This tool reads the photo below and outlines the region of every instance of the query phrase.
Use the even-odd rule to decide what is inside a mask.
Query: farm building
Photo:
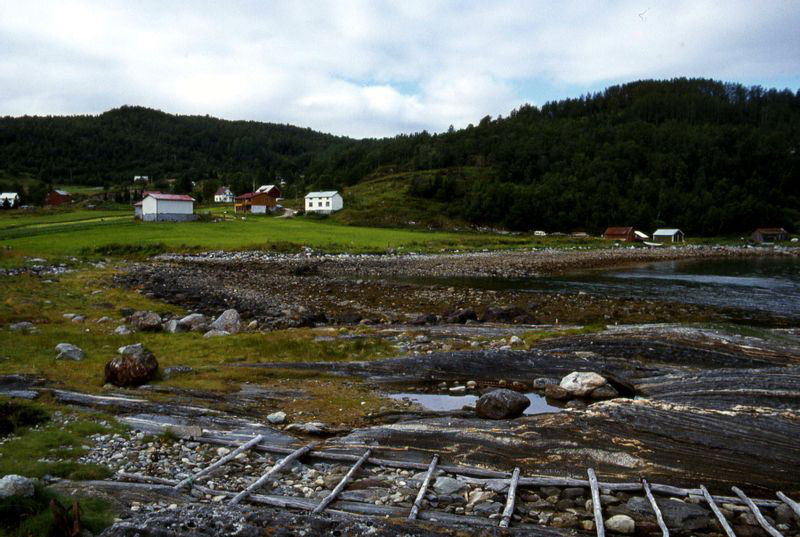
[[[320,191],[308,193],[305,197],[305,208],[306,212],[315,212],[329,214],[342,209],[343,207],[343,197],[336,191]]]
[[[44,204],[49,205],[56,206],[68,203],[72,203],[73,199],[71,194],[63,190],[53,190],[47,197]]]
[[[760,243],[763,242],[775,242],[788,240],[788,232],[783,228],[758,228],[752,233],[751,238],[754,242]]]
[[[282,191],[278,186],[274,185],[262,185],[255,191],[258,193],[265,193],[277,199],[282,196]]]
[[[18,206],[20,199],[18,193],[14,192],[4,192],[0,194],[0,209],[7,208],[14,208]]]
[[[682,231],[678,229],[659,229],[654,232],[652,236],[654,242],[661,242],[659,243],[670,242],[675,243],[680,242],[684,242],[684,235]]]
[[[226,186],[222,186],[215,192],[214,197],[214,203],[230,203],[234,202],[234,195],[230,188]]]
[[[614,240],[626,242],[633,242],[637,240],[637,236],[633,227],[610,227],[603,233],[603,238],[611,240]]]
[[[141,219],[148,222],[157,221],[188,221],[195,220],[196,216],[193,210],[194,198],[188,195],[166,194],[158,192],[149,192],[140,203],[140,209],[135,205],[135,214],[138,216],[139,211],[141,211]]]
[[[243,213],[264,214],[269,210],[274,210],[277,204],[276,198],[264,192],[251,192],[235,197],[235,211]]]

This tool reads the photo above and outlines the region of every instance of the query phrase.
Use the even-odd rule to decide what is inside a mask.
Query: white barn
[[[319,191],[308,193],[305,197],[305,212],[315,212],[329,214],[342,209],[343,207],[343,197],[336,191]]]
[[[657,242],[684,242],[684,235],[682,231],[678,229],[657,229],[653,234],[653,240]]]
[[[156,193],[148,193],[141,203],[141,219],[144,221],[190,221],[196,219],[193,209],[194,200],[191,196],[183,195]]]
[[[14,192],[4,192],[0,194],[0,209],[5,208],[7,203],[10,208],[14,208],[18,206],[20,199],[18,193]]]
[[[214,199],[215,203],[234,203],[234,195],[230,188],[226,186],[222,186],[215,192]]]

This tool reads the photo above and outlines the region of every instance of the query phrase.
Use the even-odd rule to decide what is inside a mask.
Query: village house
[[[627,242],[633,242],[637,240],[636,232],[633,227],[608,227],[602,237],[606,239]]]
[[[270,211],[274,210],[277,204],[277,199],[266,192],[259,192],[255,191],[235,197],[235,212],[240,213],[266,214],[268,210]]]
[[[72,195],[68,192],[63,190],[53,190],[46,198],[45,203],[46,205],[57,206],[68,203],[72,203],[73,201]]]
[[[222,186],[215,192],[214,197],[214,203],[230,203],[234,202],[234,195],[230,188],[226,186]]]
[[[281,198],[282,194],[281,190],[278,186],[274,185],[263,185],[258,188],[255,192],[261,193],[265,193],[273,197],[277,200],[277,199]]]
[[[667,242],[678,243],[684,242],[684,234],[681,230],[677,229],[658,229],[653,233],[652,237],[654,242],[665,243]]]
[[[7,208],[16,208],[19,204],[20,198],[17,192],[4,192],[0,194],[0,209]]]
[[[755,243],[787,241],[789,237],[787,231],[783,228],[758,228],[752,233],[751,238]]]
[[[145,196],[142,201],[135,205],[135,214],[140,218],[144,221],[150,222],[159,221],[191,221],[197,218],[195,214],[193,205],[195,200],[190,195],[166,194],[159,192],[148,192]],[[138,216],[139,212],[142,216]]]
[[[320,191],[308,193],[305,197],[305,212],[314,212],[326,214],[330,214],[343,208],[343,197],[336,191]]]
[[[133,181],[136,184],[147,184],[149,181],[149,176],[134,176]]]

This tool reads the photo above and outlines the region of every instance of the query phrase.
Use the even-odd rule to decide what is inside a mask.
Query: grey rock
[[[545,394],[546,398],[557,400],[561,401],[570,399],[572,396],[570,392],[556,384],[549,384],[545,386]]]
[[[29,478],[13,474],[9,474],[0,479],[0,498],[7,498],[11,496],[26,497],[32,497],[34,494],[34,481]]]
[[[187,331],[183,326],[179,324],[179,321],[175,319],[168,320],[163,326],[163,330],[168,333],[175,333]]]
[[[566,390],[574,396],[579,397],[585,397],[594,390],[606,384],[607,380],[599,374],[592,372],[572,372],[565,376],[560,383],[560,387]]]
[[[68,343],[60,343],[56,345],[55,350],[57,353],[56,360],[73,360],[77,361],[83,359],[85,355],[84,351],[75,345]]]
[[[268,423],[275,425],[284,423],[286,419],[286,413],[281,411],[280,411],[269,414],[267,417]]]
[[[469,321],[473,321],[477,320],[477,315],[475,311],[471,309],[465,308],[454,312],[448,315],[445,319],[446,323],[457,324],[463,324]]]
[[[661,510],[668,528],[685,531],[694,531],[706,528],[713,514],[708,510],[701,506],[672,499],[657,498],[657,504]],[[635,520],[649,520],[652,515],[652,509],[647,499],[643,497],[632,497],[624,506],[608,508],[610,513],[612,510],[624,508]]]
[[[178,321],[178,324],[185,330],[198,332],[207,330],[208,324],[208,319],[205,315],[198,313],[194,313],[185,316]]]
[[[175,377],[176,375],[190,373],[193,371],[193,368],[188,366],[174,366],[168,367],[163,369],[163,375],[164,379],[169,379]]]
[[[533,380],[533,388],[538,389],[545,389],[549,385],[558,385],[559,381],[553,378],[540,377]]]
[[[128,335],[132,333],[132,331],[125,325],[119,325],[114,331],[115,334],[120,335]]]
[[[156,332],[161,330],[161,318],[157,313],[150,311],[136,311],[130,318],[131,325],[136,329],[140,331],[147,331]]]
[[[295,423],[286,427],[285,431],[291,431],[314,435],[324,435],[329,434],[330,430],[328,426],[321,422],[309,422],[307,423]]]
[[[791,508],[791,507],[787,505],[782,503],[775,510],[775,519],[777,523],[782,524],[791,524],[793,520],[797,519],[798,517]]]
[[[212,329],[223,331],[230,333],[236,333],[240,331],[240,317],[238,311],[234,309],[229,309],[225,311],[213,322],[208,326]]]
[[[437,478],[433,486],[433,490],[440,495],[449,495],[457,493],[467,487],[466,483],[457,479],[445,476],[442,476]]]
[[[530,405],[530,400],[525,396],[517,392],[506,389],[497,389],[482,395],[478,400],[476,404],[476,411],[479,416],[490,419],[511,419],[521,416],[526,408]]]
[[[224,330],[212,329],[208,331],[202,336],[205,338],[219,337],[226,336],[230,335],[231,333]]]
[[[635,520],[629,516],[623,514],[619,514],[611,517],[605,521],[605,525],[606,529],[612,532],[624,534],[632,534],[635,530]]]
[[[619,392],[615,388],[608,383],[593,390],[590,394],[590,398],[594,400],[604,400],[616,398],[620,396]]]
[[[484,502],[474,506],[473,511],[474,513],[483,514],[494,514],[499,513],[503,510],[503,505],[499,503],[495,502]]]
[[[16,332],[31,332],[36,331],[36,327],[31,322],[25,321],[21,321],[23,322],[14,323],[9,326],[9,330]]]

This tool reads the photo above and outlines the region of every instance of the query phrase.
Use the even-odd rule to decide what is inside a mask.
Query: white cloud
[[[0,115],[94,113],[124,104],[140,104],[178,113],[210,114],[226,118],[284,122],[352,136],[381,136],[424,129],[435,131],[476,122],[486,115],[504,114],[523,102],[537,102],[561,88],[572,92],[602,89],[605,84],[641,78],[701,76],[748,81],[781,79],[800,85],[800,4],[773,0],[765,2],[664,0],[547,2],[543,1],[346,1],[134,2],[54,2],[0,0]]]

